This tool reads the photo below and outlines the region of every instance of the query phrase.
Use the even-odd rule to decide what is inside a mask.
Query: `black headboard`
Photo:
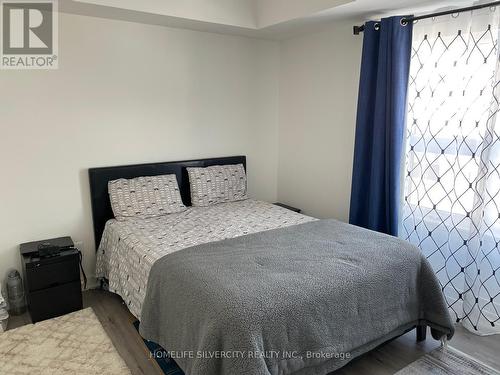
[[[93,168],[89,169],[89,176],[91,200],[93,223],[96,247],[98,248],[106,222],[114,217],[111,206],[108,193],[108,181],[115,180],[121,178],[127,179],[144,176],[151,176],[169,174],[176,174],[182,198],[185,205],[190,206],[191,202],[189,180],[186,167],[205,167],[215,165],[242,164],[246,167],[246,156],[233,156],[231,157],[224,157],[195,160],[166,162],[108,167]]]

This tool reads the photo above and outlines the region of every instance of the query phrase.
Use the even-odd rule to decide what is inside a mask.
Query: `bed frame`
[[[108,193],[108,182],[116,179],[123,178],[127,179],[144,176],[151,176],[167,174],[176,174],[181,196],[183,201],[186,206],[191,206],[191,201],[189,181],[186,167],[204,167],[216,165],[243,164],[246,170],[246,156],[231,156],[229,157],[223,157],[193,160],[165,162],[107,167],[94,168],[88,169],[89,177],[92,213],[96,251],[97,251],[106,222],[110,219],[114,218]]]
[[[89,169],[89,176],[91,200],[93,222],[96,248],[96,252],[99,245],[106,222],[110,219],[114,218],[108,193],[108,182],[120,178],[132,178],[144,176],[151,176],[167,174],[176,174],[182,199],[186,206],[191,206],[191,201],[189,180],[186,167],[204,167],[216,165],[243,164],[246,170],[246,156],[232,156],[230,157],[223,157],[193,160],[153,163],[107,167],[93,168]],[[417,341],[425,341],[427,328],[425,325],[419,325],[408,330],[407,332],[415,328]]]

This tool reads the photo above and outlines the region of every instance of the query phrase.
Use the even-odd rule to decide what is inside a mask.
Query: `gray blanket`
[[[404,332],[417,324],[428,324],[435,339],[445,335],[451,338],[454,329],[438,282],[429,264],[417,248],[402,240],[332,220],[322,220],[285,228],[268,231],[188,248],[165,256],[154,264],[150,274],[140,327],[142,337],[158,343],[168,350],[187,375],[215,375],[326,374],[344,365],[351,359]]]

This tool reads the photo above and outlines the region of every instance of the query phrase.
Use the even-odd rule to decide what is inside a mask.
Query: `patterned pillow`
[[[180,212],[186,210],[185,204],[183,204],[175,174],[148,177],[140,177],[132,179],[119,179],[108,182],[108,188],[112,209],[116,219],[120,220],[129,217],[147,218]]]
[[[190,184],[192,206],[207,206],[226,202],[237,201],[247,199],[247,181],[245,171],[243,164],[232,165],[214,166],[203,168],[187,168]]]

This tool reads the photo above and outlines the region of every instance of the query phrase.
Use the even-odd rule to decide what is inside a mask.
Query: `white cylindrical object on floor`
[[[12,270],[8,273],[7,284],[7,291],[9,304],[9,308],[12,315],[18,315],[22,314],[25,310],[25,303],[24,290],[22,280],[20,275],[17,270]]]

